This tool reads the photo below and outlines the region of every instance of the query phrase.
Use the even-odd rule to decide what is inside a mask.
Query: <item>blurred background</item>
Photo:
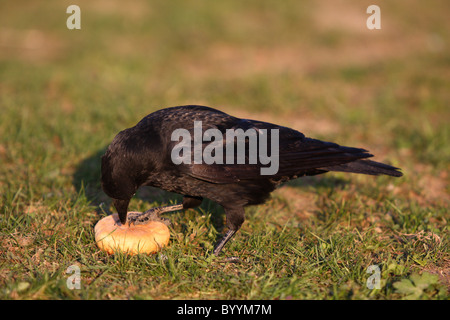
[[[0,267],[0,283],[9,283],[3,294],[9,298],[18,296],[14,281],[58,268],[62,270],[78,258],[98,264],[92,229],[101,203],[110,203],[100,188],[100,158],[106,147],[120,130],[134,125],[147,114],[165,107],[190,104],[208,105],[239,117],[268,121],[296,129],[312,137],[370,150],[377,160],[401,167],[405,175],[399,179],[366,177],[358,175],[326,175],[298,181],[273,193],[275,201],[252,210],[240,236],[267,234],[266,226],[288,226],[288,232],[310,257],[294,254],[289,259],[304,259],[295,264],[296,268],[311,263],[311,277],[305,277],[304,269],[298,269],[307,286],[314,279],[327,279],[327,266],[318,269],[315,264],[316,238],[301,229],[302,224],[324,238],[349,239],[342,248],[358,243],[353,237],[354,226],[363,232],[374,232],[373,245],[377,252],[366,252],[365,243],[351,253],[362,252],[361,280],[366,276],[366,254],[374,261],[390,261],[386,255],[410,268],[427,268],[440,275],[449,288],[448,240],[440,242],[448,233],[450,134],[450,2],[446,0],[355,1],[347,0],[222,1],[178,0],[165,1],[71,0],[21,1],[0,1],[0,224]],[[193,250],[194,255],[204,255],[204,249],[191,239],[203,239],[192,228],[204,225],[203,216],[188,212],[175,217],[174,250]],[[433,252],[418,242],[418,252],[409,253],[408,241],[397,241],[400,235],[419,238],[425,230],[440,239]],[[166,202],[172,197],[160,198],[154,190],[131,203],[131,209],[146,210],[152,201]],[[69,30],[65,23],[71,15],[65,11],[73,3],[81,8],[81,30]],[[368,30],[366,23],[370,15],[365,10],[374,3],[381,9],[381,30]],[[213,212],[213,223],[219,232],[224,218],[216,207],[206,205],[205,212]],[[211,283],[210,275],[201,269],[204,281],[187,282],[186,293],[200,283]],[[275,293],[257,295],[229,295],[233,297],[277,297]],[[224,275],[218,274],[217,289],[222,291]],[[210,247],[215,238],[212,234],[205,242]],[[161,280],[148,277],[149,285]],[[287,282],[293,279],[291,273],[286,273]],[[284,240],[279,248],[287,248]]]
[[[20,187],[23,181],[18,178],[37,180],[44,186],[71,175],[79,162],[107,144],[119,130],[133,125],[148,113],[164,107],[188,104],[208,105],[240,117],[261,119],[292,127],[310,136],[368,148],[383,160],[389,156],[390,161],[412,171],[437,168],[442,176],[442,168],[448,169],[450,107],[449,3],[445,1],[377,1],[381,11],[381,30],[369,30],[365,24],[369,16],[365,11],[372,1],[274,1],[228,1],[211,3],[204,1],[150,1],[138,0],[128,3],[112,0],[76,1],[81,10],[81,30],[68,30],[66,8],[74,1],[3,1],[0,5],[0,158],[5,164],[2,169],[5,183]]]
[[[0,160],[7,164],[2,175],[28,173],[23,179],[37,174],[40,182],[71,174],[81,160],[108,143],[118,131],[135,124],[146,114],[164,107],[188,104],[202,104],[217,108],[236,116],[265,120],[292,127],[314,137],[367,148],[396,164],[416,171],[419,164],[440,170],[449,167],[450,71],[448,1],[377,1],[381,11],[381,30],[369,30],[365,24],[369,16],[365,11],[374,1],[290,1],[277,2],[265,0],[209,2],[205,1],[132,1],[100,0],[96,1],[3,1],[0,5]],[[75,3],[81,8],[81,30],[68,30],[66,7]],[[3,178],[11,184],[17,179]]]

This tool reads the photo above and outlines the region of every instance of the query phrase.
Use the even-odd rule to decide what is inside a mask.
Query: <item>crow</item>
[[[224,207],[227,231],[217,243],[212,254],[218,255],[225,245],[240,228],[244,221],[244,210],[245,206],[263,204],[269,197],[270,193],[282,184],[292,179],[335,171],[374,175],[402,176],[399,168],[366,159],[373,156],[365,149],[341,146],[335,143],[309,138],[299,131],[267,122],[237,118],[210,107],[194,105],[188,105],[161,109],[146,116],[134,126],[118,133],[111,143],[102,157],[101,170],[101,182],[104,192],[110,197],[122,224],[128,223],[141,224],[157,218],[163,212],[199,207],[205,197]],[[151,186],[182,195],[183,199],[181,204],[151,209],[143,213],[128,214],[129,202],[140,186]],[[263,168],[268,169],[270,152],[273,167],[270,174],[263,174]],[[227,141],[228,132],[240,132],[241,136],[230,136]],[[213,137],[206,138],[208,129],[214,129]],[[255,149],[264,141],[269,145],[262,149]],[[173,135],[177,132],[190,135]],[[200,123],[202,132],[197,132]],[[259,143],[253,143],[255,136]],[[239,142],[244,148],[239,150]],[[259,152],[259,159],[254,153]]]

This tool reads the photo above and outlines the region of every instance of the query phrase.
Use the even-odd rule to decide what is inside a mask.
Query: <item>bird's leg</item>
[[[226,244],[234,235],[240,228],[244,221],[245,212],[243,207],[224,207],[226,214],[228,230],[223,237],[216,245],[212,253],[217,257]],[[239,259],[235,257],[227,258],[227,260],[231,262],[235,262],[239,260]]]
[[[183,204],[174,205],[161,207],[152,208],[142,213],[138,212],[139,213],[128,213],[128,225],[134,224],[135,225],[140,225],[149,223],[151,221],[159,221],[165,224],[170,224],[169,220],[165,218],[160,218],[160,214],[167,212],[175,211],[183,209]]]
[[[161,218],[160,215],[162,213],[198,207],[202,202],[202,198],[200,197],[184,195],[182,204],[173,205],[171,206],[159,207],[150,209],[143,213],[137,212],[139,213],[128,213],[128,218],[127,220],[129,225],[133,224],[137,225],[141,224],[145,224],[151,221],[159,221],[164,223],[167,225],[171,224],[169,220],[165,218]]]
[[[236,232],[238,230],[229,229],[224,236],[216,245],[214,249],[213,254],[216,256],[218,256],[225,245],[233,236]]]

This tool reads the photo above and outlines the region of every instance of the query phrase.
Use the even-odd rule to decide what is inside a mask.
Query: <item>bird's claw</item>
[[[131,225],[142,224],[142,220],[140,224],[138,220],[139,216],[139,215],[143,214],[139,212],[134,213],[134,212],[132,213],[128,213],[127,216],[127,223],[128,227],[131,227]]]
[[[151,221],[158,221],[163,223],[167,225],[171,224],[169,219],[160,217],[160,212],[161,212],[160,208],[153,208],[143,213],[139,212],[136,212],[128,213],[127,218],[127,223],[129,227],[132,225],[143,225],[148,223]]]

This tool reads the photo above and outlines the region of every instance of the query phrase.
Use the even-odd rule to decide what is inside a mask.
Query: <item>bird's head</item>
[[[113,203],[118,213],[120,219],[122,223],[125,223],[129,202],[137,190],[139,186],[136,180],[136,165],[132,159],[130,153],[127,149],[127,139],[124,139],[130,134],[126,129],[117,135],[106,151],[101,160],[101,183],[103,191],[110,197],[113,199]]]
[[[151,131],[151,127],[143,127],[138,125],[124,130],[118,133],[109,146],[102,158],[101,178],[102,188],[107,195],[114,199],[113,204],[117,210],[122,223],[126,220],[127,209],[130,200],[140,186],[148,182],[149,177],[157,171],[157,163],[161,163],[157,158],[161,157],[160,147],[160,142],[156,135]]]

